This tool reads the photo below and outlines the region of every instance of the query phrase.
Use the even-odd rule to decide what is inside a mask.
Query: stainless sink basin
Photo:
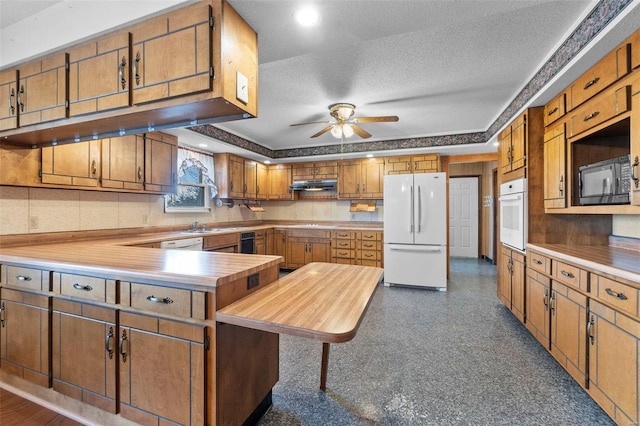
[[[204,229],[190,230],[180,232],[183,234],[209,234],[214,233],[227,232],[237,230],[242,228],[236,227],[232,227],[230,228],[224,228]]]

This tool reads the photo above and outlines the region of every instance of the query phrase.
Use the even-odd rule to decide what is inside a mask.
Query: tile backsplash
[[[0,186],[0,235],[127,228],[134,227],[188,225],[196,220],[203,223],[262,220],[343,221],[382,221],[383,215],[382,201],[378,201],[376,212],[370,213],[353,213],[349,211],[351,201],[335,200],[305,201],[272,201],[262,202],[266,212],[253,212],[240,204],[231,208],[225,206],[218,208],[214,207],[210,213],[164,213],[164,197],[159,195],[55,189]]]

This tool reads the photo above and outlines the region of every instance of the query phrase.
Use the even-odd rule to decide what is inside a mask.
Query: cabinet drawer
[[[528,266],[532,269],[541,272],[545,274],[551,274],[551,260],[547,257],[536,252],[529,251],[527,255],[529,259]]]
[[[630,99],[630,86],[623,86],[614,91],[608,92],[590,102],[572,113],[568,123],[568,137],[571,138],[600,124],[616,116],[629,111]]]
[[[581,290],[587,291],[587,279],[588,275],[587,272],[575,266],[554,260],[552,266],[553,276],[555,280]]]
[[[336,239],[338,240],[334,240],[332,245],[334,248],[341,249],[354,249],[355,247],[355,241],[353,240],[344,240]]]
[[[370,241],[366,240],[364,241],[358,241],[357,244],[357,248],[361,250],[376,250],[381,251],[382,249],[382,243],[379,241]]]
[[[346,249],[334,249],[333,252],[333,257],[335,258],[354,259],[355,257],[355,252],[354,250]]]
[[[363,260],[373,260],[377,261],[381,260],[382,253],[379,251],[374,251],[364,250],[359,252],[359,258]]]
[[[287,237],[298,238],[312,238],[325,239],[329,239],[331,235],[331,231],[322,230],[296,229],[291,229],[287,231]]]
[[[368,231],[358,232],[358,239],[362,240],[363,241],[382,241],[382,232]]]
[[[3,282],[8,286],[17,287],[24,289],[43,291],[51,291],[50,284],[49,272],[31,268],[6,265],[3,269],[7,272],[3,278]]]
[[[543,118],[545,127],[547,126],[565,114],[565,93],[563,92],[555,98],[548,103],[544,108],[544,114]]]
[[[633,316],[638,316],[638,290],[634,288],[621,283],[595,274],[591,274],[592,281],[591,284],[591,293],[595,295],[600,300],[624,312]]]
[[[121,298],[120,303],[123,305],[163,314],[200,319],[206,319],[206,294],[205,292],[174,288],[147,284],[122,282],[121,285]]]
[[[337,239],[354,239],[355,237],[355,232],[351,231],[333,231],[332,234],[332,238]]]
[[[629,44],[625,43],[612,51],[573,83],[569,88],[567,95],[567,109],[570,110],[575,108],[601,91],[625,75],[629,73]]]
[[[239,233],[231,233],[229,234],[225,234],[205,237],[203,243],[203,249],[206,250],[211,248],[222,247],[226,247],[239,244]]]
[[[115,280],[107,280],[103,278],[93,277],[62,273],[54,273],[54,281],[53,290],[63,295],[81,298],[101,302],[116,303],[116,285]]]

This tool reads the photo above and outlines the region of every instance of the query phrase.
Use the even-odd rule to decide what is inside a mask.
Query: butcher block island
[[[321,386],[325,386],[329,343],[346,341],[353,338],[382,275],[382,268],[363,266],[312,263],[279,280],[280,256],[253,255],[154,249],[83,242],[7,248],[0,251],[0,386],[95,424],[150,424],[233,425],[256,422],[271,404],[271,390],[279,378],[279,332],[309,337],[324,341]],[[253,303],[260,312],[266,307],[259,302],[267,299],[282,305],[280,318],[273,318],[268,327],[248,314]],[[312,329],[317,324],[326,324],[326,328]]]

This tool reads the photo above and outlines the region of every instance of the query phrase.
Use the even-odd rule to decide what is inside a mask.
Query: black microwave
[[[616,204],[630,204],[631,175],[630,154],[622,156],[579,167],[578,179],[579,185],[579,201],[581,205]]]

